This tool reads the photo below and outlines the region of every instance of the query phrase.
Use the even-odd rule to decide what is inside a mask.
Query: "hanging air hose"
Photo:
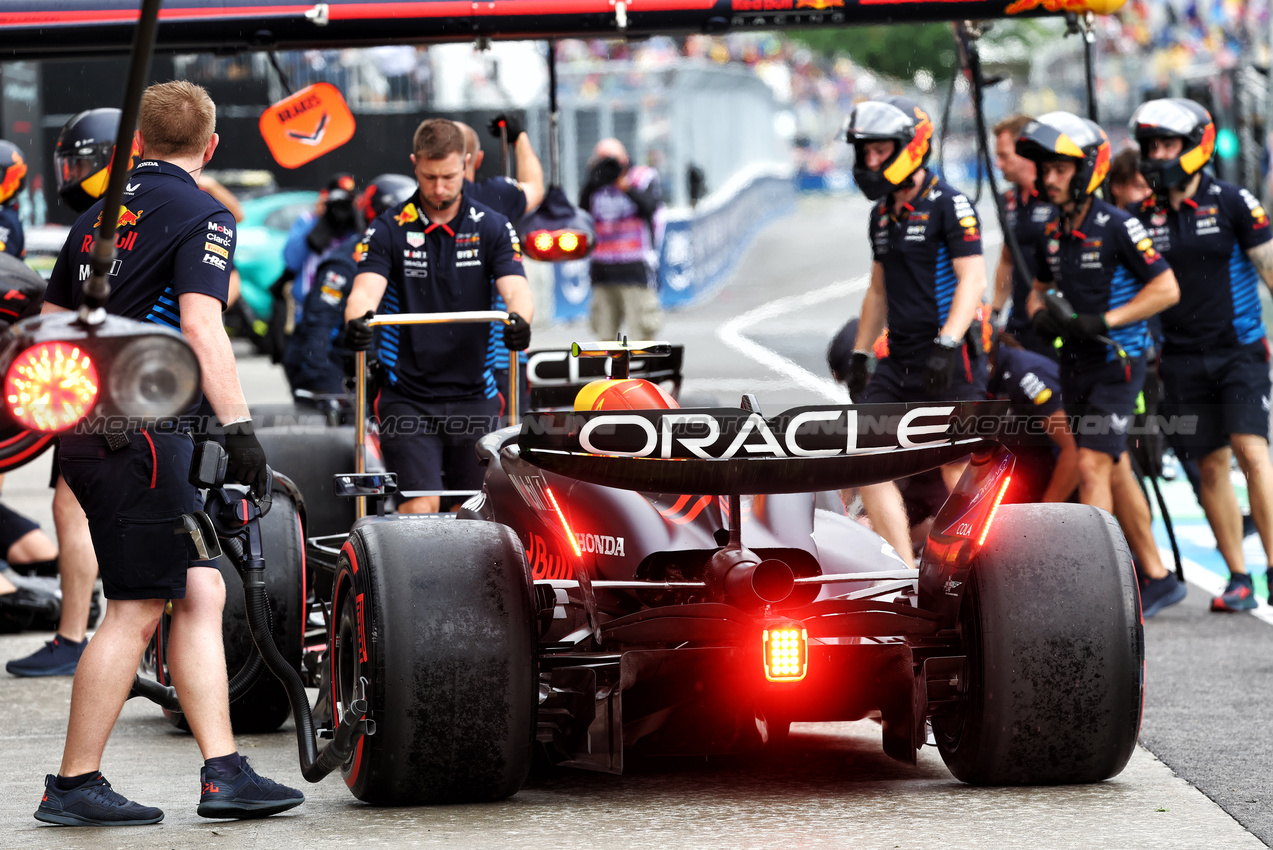
[[[1016,268],[1023,269],[1028,267],[1015,234],[1009,226],[1005,201],[999,190],[989,154],[989,134],[986,126],[984,110],[984,79],[975,40],[981,35],[970,21],[955,24],[955,34],[962,65],[969,73],[977,136],[978,158],[984,164],[995,203],[997,215],[1004,240]],[[1174,556],[1177,577],[1183,580],[1183,568],[1179,549],[1170,515],[1157,483],[1157,477],[1149,477],[1150,482],[1155,494]],[[1091,21],[1087,21],[1084,36],[1089,115],[1095,120],[1096,111]],[[1143,480],[1137,465],[1137,480]]]

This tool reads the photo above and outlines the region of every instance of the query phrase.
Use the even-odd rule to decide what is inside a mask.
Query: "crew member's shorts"
[[[203,508],[197,489],[188,482],[194,444],[188,434],[128,432],[129,444],[113,452],[102,435],[65,435],[60,438],[59,469],[87,515],[106,599],[184,599],[187,570],[192,567],[216,567],[216,561],[192,559],[188,537],[173,533],[180,515]]]
[[[7,559],[7,554],[9,550],[16,542],[29,533],[40,528],[39,524],[0,503],[0,559]]]
[[[1164,395],[1159,408],[1170,445],[1182,460],[1199,458],[1228,445],[1230,434],[1249,434],[1268,438],[1271,386],[1269,367],[1269,347],[1264,339],[1244,346],[1209,350],[1202,353],[1162,354],[1158,370],[1164,385]]]
[[[1136,411],[1136,401],[1141,391],[1145,375],[1145,356],[1130,357],[1126,365],[1117,359],[1103,363],[1063,358],[1061,372],[1062,399],[1078,447],[1106,453],[1116,461],[1127,448],[1127,436]]]
[[[397,474],[399,491],[440,490],[476,490],[481,488],[484,471],[477,458],[475,447],[479,439],[499,427],[500,398],[458,402],[433,402],[416,400],[401,394],[391,387],[384,387],[379,394],[374,405],[380,429],[380,443],[387,470]]]
[[[957,361],[947,390],[934,394],[929,392],[925,382],[926,357],[914,357],[903,359],[888,357],[880,359],[864,393],[864,403],[874,403],[984,400],[986,396],[986,366],[984,357],[971,357],[965,344],[962,357]]]

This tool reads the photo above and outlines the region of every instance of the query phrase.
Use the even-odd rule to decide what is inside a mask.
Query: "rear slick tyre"
[[[537,706],[534,618],[524,552],[514,533],[503,525],[477,521],[400,518],[360,524],[343,547],[335,582],[333,632],[329,640],[334,705],[349,706],[362,679],[377,732],[360,740],[351,761],[342,768],[346,783],[359,800],[380,806],[496,801],[517,793],[530,770]]]
[[[975,559],[959,617],[965,661],[961,698],[954,713],[932,717],[933,729],[943,760],[958,780],[975,785],[1048,785],[1099,782],[1121,773],[1135,748],[1143,700],[1144,643],[1136,578],[1126,541],[1112,516],[1093,507],[1063,504],[1001,505],[988,542]]]

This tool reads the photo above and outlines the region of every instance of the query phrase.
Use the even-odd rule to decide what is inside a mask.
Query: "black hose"
[[[252,638],[269,670],[283,685],[294,711],[299,750],[302,765],[311,765],[317,759],[316,734],[306,692],[300,677],[278,650],[268,625],[269,613],[265,588],[263,564],[250,565],[242,571],[247,619]],[[296,710],[302,704],[306,710],[300,711]]]
[[[1174,527],[1164,498],[1158,485],[1156,476],[1146,476],[1134,452],[1127,452],[1133,473],[1148,503],[1148,493],[1144,481],[1147,477],[1155,495],[1156,501],[1167,532],[1175,563],[1175,574],[1182,583],[1185,579],[1181,554],[1174,531]]]
[[[258,560],[248,562],[241,570],[244,584],[245,604],[250,632],[265,664],[284,687],[293,711],[303,778],[310,782],[317,782],[350,759],[358,739],[369,730],[365,717],[369,707],[364,699],[354,699],[339,723],[332,741],[319,753],[316,743],[316,733],[312,713],[302,680],[276,646],[269,624],[269,613],[263,576],[264,563]]]
[[[183,712],[175,688],[137,673],[128,698],[142,697],[169,711]],[[228,702],[233,703],[243,698],[259,679],[265,668],[264,662],[254,644],[245,663],[228,682]],[[157,665],[165,665],[165,658],[157,658]],[[266,611],[270,616],[270,633],[272,634],[272,613]]]

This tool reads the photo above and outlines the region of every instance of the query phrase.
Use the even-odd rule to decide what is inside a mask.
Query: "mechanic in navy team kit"
[[[12,675],[26,677],[73,675],[87,642],[87,632],[98,567],[85,513],[59,471],[57,443],[55,439],[50,487],[54,489],[53,516],[60,553],[58,567],[62,598],[62,608],[58,628],[52,639],[30,655],[8,662],[5,669]],[[74,114],[61,128],[54,147],[54,165],[59,201],[77,214],[82,214],[102,197],[106,188],[121,112],[115,108],[99,108]]]
[[[419,188],[411,199],[386,211],[371,223],[359,248],[358,272],[345,309],[344,346],[363,351],[376,342],[384,379],[375,403],[386,467],[397,474],[400,491],[479,489],[483,475],[474,450],[477,440],[498,425],[499,397],[486,358],[488,330],[484,324],[392,325],[373,331],[365,317],[375,311],[388,314],[491,310],[495,290],[504,297],[511,320],[502,331],[506,347],[519,351],[529,347],[533,303],[522,265],[519,239],[509,219],[463,195],[465,157],[463,135],[453,121],[432,118],[422,123],[415,133],[411,158]],[[399,513],[437,512],[439,496],[410,497],[399,506]]]
[[[1235,455],[1247,482],[1252,516],[1265,548],[1267,563],[1273,563],[1273,469],[1268,446],[1270,383],[1269,350],[1259,297],[1260,279],[1273,286],[1273,232],[1265,209],[1250,192],[1214,178],[1203,170],[1213,155],[1216,131],[1209,112],[1187,99],[1162,99],[1147,102],[1135,111],[1128,128],[1141,147],[1140,168],[1154,194],[1132,209],[1152,238],[1154,247],[1171,265],[1179,281],[1181,301],[1161,314],[1163,345],[1159,368],[1165,392],[1159,411],[1165,417],[1196,416],[1197,430],[1190,434],[1168,432],[1168,440],[1181,461],[1197,460],[1201,478],[1199,498],[1232,576],[1223,594],[1212,601],[1212,611],[1241,611],[1257,607],[1251,578],[1246,570],[1242,544],[1242,517],[1230,479],[1230,462]]]
[[[189,434],[141,430],[106,434],[67,434],[60,439],[60,470],[86,512],[109,606],[104,619],[83,654],[73,686],[66,742],[59,774],[48,777],[36,819],[64,825],[134,825],[160,822],[163,811],[131,802],[113,790],[99,771],[104,747],[127,696],[142,653],[170,599],[173,621],[168,657],[172,680],[204,759],[198,815],[217,818],[260,817],[300,805],[304,795],[257,775],[237,752],[231,730],[221,624],[225,587],[215,562],[190,560],[185,541],[172,530],[175,518],[199,507],[197,492],[187,481],[193,447]],[[196,186],[196,177],[217,149],[214,105],[203,88],[181,81],[151,86],[143,93],[137,138],[141,160],[128,179],[119,215],[118,266],[112,277],[108,312],[180,330],[201,363],[203,387],[224,427],[231,479],[260,486],[267,474],[264,453],[254,436],[222,318],[236,234],[232,214]],[[45,312],[67,311],[80,305],[96,227],[105,211],[100,201],[78,219],[57,261],[46,293]]]
[[[1106,134],[1093,122],[1065,112],[1053,112],[1026,125],[1017,143],[1017,152],[1037,163],[1039,189],[1058,210],[1058,217],[1049,223],[1038,256],[1036,278],[1029,301],[1033,327],[1042,340],[1064,337],[1061,361],[1062,394],[1066,412],[1077,425],[1074,429],[1079,447],[1079,500],[1113,512],[1115,468],[1127,464],[1127,433],[1144,380],[1146,352],[1151,344],[1146,319],[1177,302],[1180,293],[1174,274],[1137,219],[1093,194],[1107,176],[1111,150]],[[1185,588],[1161,563],[1146,512],[1120,522],[1143,575],[1141,594],[1145,617],[1184,598]],[[1075,314],[1061,320],[1045,307],[1044,293],[1053,287],[1068,300]]]
[[[1011,404],[1011,416],[1001,441],[1014,454],[1013,483],[1007,496],[1011,501],[1021,503],[1068,501],[1075,492],[1079,482],[1077,445],[1062,404],[1059,365],[1055,358],[1024,348],[1011,332],[1003,332],[990,351],[987,393],[990,397],[1008,400]]]
[[[979,219],[969,199],[925,168],[934,131],[932,120],[916,103],[904,97],[892,96],[857,104],[848,120],[847,141],[855,147],[854,179],[867,198],[877,202],[870,215],[869,230],[873,259],[870,283],[862,304],[861,321],[847,379],[853,400],[870,403],[981,399],[985,392],[985,359],[969,331],[986,285]],[[863,503],[874,527],[908,564],[913,562],[902,501],[892,481],[861,488]],[[890,350],[868,381],[867,368],[870,348],[887,323]],[[948,487],[954,487],[963,465],[953,463],[942,470]]]
[[[348,237],[326,253],[315,270],[314,283],[305,299],[301,318],[288,342],[283,365],[293,393],[299,402],[312,402],[316,397],[344,394],[350,354],[337,343],[344,321],[345,305],[357,272],[355,250],[364,235],[360,232]],[[382,174],[374,179],[358,197],[357,205],[361,215],[369,222],[388,209],[408,201],[417,189],[417,181],[404,175]]]
[[[25,255],[24,231],[19,214],[18,205],[19,195],[25,186],[28,168],[21,150],[11,142],[0,139],[0,251],[22,259]]]
[[[1017,270],[1011,250],[1005,239],[996,271],[992,306],[995,324],[1003,326],[1022,347],[1055,359],[1057,354],[1055,347],[1038,339],[1032,328],[1026,306],[1034,278],[1037,246],[1042,239],[1045,224],[1055,217],[1055,210],[1045,199],[1041,198],[1035,186],[1036,170],[1034,163],[1016,154],[1015,143],[1021,132],[1031,119],[1023,115],[1015,115],[1001,121],[994,126],[996,162],[1005,177],[1013,185],[1003,194],[1008,224],[1016,238],[1025,268]],[[1001,321],[1001,313],[1010,298],[1011,309],[1005,323]]]
[[[502,113],[490,120],[488,130],[495,139],[501,139],[501,125],[516,158],[516,180],[503,175],[477,180],[476,173],[485,158],[476,130],[461,122],[456,122],[464,135],[467,160],[464,196],[486,205],[508,218],[514,225],[543,201],[545,191],[542,165],[531,144],[529,137],[516,119]],[[505,403],[509,385],[508,371],[510,354],[502,342],[502,329],[492,324],[488,341],[487,364],[492,371],[497,389]],[[528,405],[527,356],[524,351],[519,354],[519,406],[524,413]],[[506,305],[497,293],[493,309],[504,310]]]

